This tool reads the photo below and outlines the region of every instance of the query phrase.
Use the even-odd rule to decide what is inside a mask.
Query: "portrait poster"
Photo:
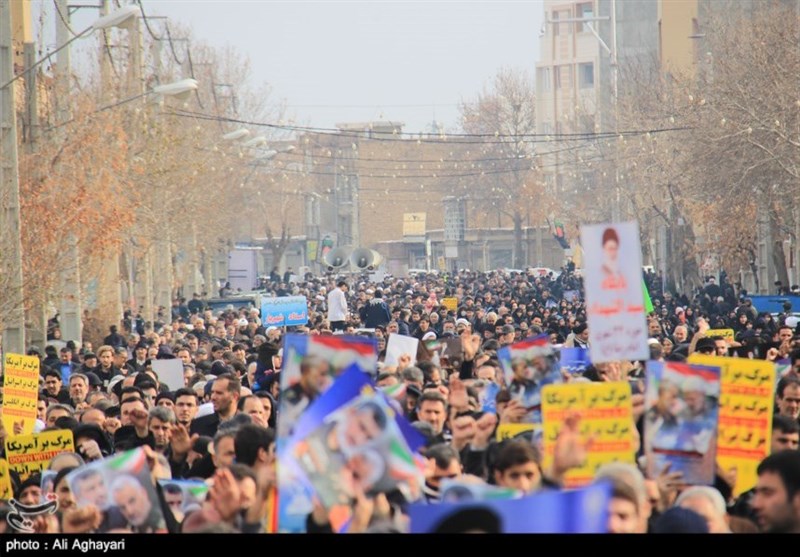
[[[682,472],[684,483],[696,485],[713,485],[715,471],[720,393],[720,368],[672,362],[661,362],[649,361],[647,367],[647,382],[645,396],[644,442],[648,477],[656,478],[669,463],[671,472]]]
[[[544,385],[563,383],[563,377],[561,373],[558,352],[556,348],[550,344],[547,335],[541,335],[533,338],[524,340],[502,348],[498,352],[498,359],[502,368],[505,385],[511,395],[511,400],[516,400],[525,405],[527,412],[522,420],[527,423],[541,423],[541,390]]]
[[[153,533],[166,532],[165,522],[143,448],[136,448],[80,467],[69,473],[66,478],[78,508],[93,505],[102,511],[103,517],[99,532],[116,532]]]
[[[649,360],[648,334],[642,278],[641,251],[638,224],[634,222],[581,226],[581,244],[585,252],[584,277],[591,362],[598,363],[625,360]]]

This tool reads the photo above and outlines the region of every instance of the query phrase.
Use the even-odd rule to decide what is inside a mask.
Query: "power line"
[[[391,174],[370,174],[368,168],[355,170],[352,175],[362,178],[383,179],[413,179],[437,179],[456,178],[475,177],[516,173],[523,171],[533,171],[555,167],[563,167],[565,163],[554,163],[537,165],[533,168],[519,169],[483,170],[474,172],[456,173],[456,174],[444,172],[444,173],[437,172],[430,174],[409,175]],[[329,172],[299,169],[283,168],[276,170],[275,174],[286,174],[284,173],[318,176],[343,176],[341,171]],[[593,159],[586,159],[581,163],[589,163],[607,160],[603,157],[598,157]]]
[[[440,144],[450,139],[455,138],[454,144],[504,145],[510,142],[501,140],[511,139],[515,142],[528,143],[547,143],[573,141],[592,141],[604,139],[688,130],[692,127],[678,127],[643,130],[629,130],[618,132],[591,132],[571,134],[527,134],[515,136],[499,134],[470,134],[446,135],[439,138],[421,137],[413,137],[417,134],[406,134],[410,137],[383,137],[384,134],[364,137],[362,132],[353,132],[346,130],[336,130],[329,128],[313,128],[289,125],[260,122],[211,115],[180,109],[165,114],[181,117],[190,117],[202,120],[221,121],[242,125],[265,127],[285,131],[309,132],[341,138],[364,139],[383,142],[401,142],[406,143],[413,141],[420,143],[433,143]],[[470,137],[492,137],[498,141],[477,140],[473,141],[467,141],[463,139]],[[534,137],[540,139],[518,139],[522,137]],[[315,132],[312,130],[329,130]]]
[[[674,127],[649,130],[627,130],[612,132],[585,132],[563,133],[538,133],[502,134],[498,132],[494,133],[454,133],[440,134],[441,138],[475,138],[514,139],[530,137],[535,138],[539,137],[550,138],[574,138],[581,139],[599,137],[614,137],[630,135],[640,135],[648,133],[657,133],[667,131],[675,131],[692,129],[688,127]],[[287,130],[324,134],[325,133],[342,136],[350,133],[360,137],[363,132],[354,132],[337,128],[332,128],[263,123],[250,122],[251,125],[259,125]],[[423,132],[404,132],[410,136],[423,135]],[[184,110],[183,112],[192,113]],[[380,135],[389,135],[384,133]]]
[[[166,34],[168,38],[169,43],[171,52],[176,63],[181,66],[187,61],[180,61],[175,50],[173,43],[173,39],[171,33],[171,31],[168,20],[165,24],[165,28]],[[187,47],[186,52],[186,56],[190,57],[189,53],[189,49]]]
[[[74,31],[70,25],[68,20],[65,16],[61,11],[58,4],[57,0],[52,0],[57,13],[62,22],[70,33],[74,36],[79,34]]]

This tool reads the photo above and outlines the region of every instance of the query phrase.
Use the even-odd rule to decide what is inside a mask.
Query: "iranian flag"
[[[146,466],[146,457],[143,449],[140,447],[120,454],[107,459],[107,465],[108,469],[120,472],[126,472],[137,476]]]

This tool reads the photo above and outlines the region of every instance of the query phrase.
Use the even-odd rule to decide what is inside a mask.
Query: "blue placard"
[[[262,298],[261,315],[262,323],[264,327],[275,326],[289,326],[306,325],[308,321],[308,304],[306,296],[293,296],[289,297],[284,297]]]
[[[542,491],[522,499],[490,500],[477,502],[432,504],[414,503],[409,506],[411,533],[603,533],[607,532],[608,505],[611,497],[611,485],[603,482],[572,491]]]
[[[800,296],[794,295],[789,296],[785,295],[754,295],[748,297],[751,299],[753,307],[760,313],[766,313],[779,314],[784,312],[783,303],[789,301],[792,305],[792,312],[800,312]]]
[[[580,347],[562,347],[560,350],[560,365],[561,369],[566,371],[572,376],[581,376],[591,364],[588,350]]]

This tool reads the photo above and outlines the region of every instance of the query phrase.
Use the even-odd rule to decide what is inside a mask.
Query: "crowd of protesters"
[[[64,479],[75,468],[125,450],[144,446],[168,532],[270,532],[275,496],[275,450],[284,328],[263,326],[257,307],[227,308],[215,314],[197,294],[189,301],[177,299],[163,323],[147,324],[130,315],[111,330],[100,347],[57,342],[28,352],[41,358],[41,384],[36,431],[71,429],[77,451],[59,455],[47,467],[58,472],[52,487],[59,504],[56,514],[35,519],[38,532],[91,532],[119,518],[112,531],[142,531],[136,524],[93,505],[79,506]],[[545,333],[552,345],[587,348],[592,341],[584,304],[582,279],[571,266],[550,274],[460,272],[371,281],[368,275],[289,278],[274,274],[263,295],[300,295],[308,298],[309,324],[288,329],[298,334],[368,336],[377,340],[380,361],[373,377],[380,387],[405,383],[404,414],[427,437],[425,500],[436,503],[443,478],[467,478],[531,493],[561,487],[564,474],[586,457],[574,422],[567,422],[559,437],[553,465],[545,469],[538,447],[525,437],[497,442],[494,430],[501,424],[520,422],[526,411],[505,389],[498,390],[495,413],[481,413],[480,393],[490,382],[503,383],[497,352],[501,347]],[[685,486],[679,474],[665,470],[656,477],[645,477],[639,466],[619,463],[602,467],[596,475],[613,483],[608,530],[615,533],[676,532],[800,532],[800,463],[798,418],[800,411],[800,331],[791,307],[777,315],[757,312],[745,293],[728,282],[724,274],[692,292],[678,294],[663,290],[659,277],[644,274],[655,310],[648,317],[651,360],[684,361],[693,353],[789,361],[793,369],[778,383],[773,420],[772,454],[761,463],[757,488],[734,498],[736,478],[720,468],[713,486]],[[433,363],[422,342],[414,366],[404,357],[396,367],[383,365],[388,336],[393,333],[428,340],[460,337],[462,354]],[[348,531],[403,531],[404,501],[394,493],[378,494],[350,525]],[[644,410],[644,362],[619,362],[588,367],[582,381],[640,381],[634,392],[634,416],[640,437]],[[201,479],[211,485],[206,502],[189,515],[172,511],[164,490],[154,481],[160,478]],[[31,506],[45,497],[38,473],[22,480],[12,471],[13,499]],[[153,360],[179,359],[184,369],[184,388],[170,390],[153,369]],[[331,532],[326,511],[317,505],[306,521],[308,532]],[[733,338],[706,336],[709,329],[734,329]],[[0,441],[17,434],[0,428]],[[444,300],[456,298],[456,310],[448,309]],[[301,385],[308,396],[316,396],[313,386]],[[9,515],[12,507],[2,504],[0,515]],[[0,533],[11,527],[0,519]]]

